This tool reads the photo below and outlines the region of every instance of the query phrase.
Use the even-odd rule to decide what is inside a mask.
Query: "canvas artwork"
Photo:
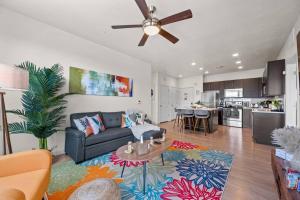
[[[96,72],[74,67],[70,67],[70,76],[69,87],[70,93],[83,94],[88,95],[111,96],[133,97],[133,80],[130,78],[114,75]]]

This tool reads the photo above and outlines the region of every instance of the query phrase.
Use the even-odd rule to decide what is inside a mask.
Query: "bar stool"
[[[185,122],[187,119],[188,123],[188,128],[192,130],[192,129],[194,126],[194,110],[190,109],[182,109],[181,112],[182,117],[181,118],[180,126],[180,130],[184,131],[186,123],[185,125]]]
[[[209,125],[208,120],[210,116],[210,115],[209,111],[205,110],[195,110],[194,113],[196,121],[195,124],[194,129],[194,133],[197,127],[198,124],[200,128],[201,121],[203,121],[204,129],[205,137],[207,134],[208,131],[209,133]],[[199,122],[200,120],[200,124]]]
[[[181,125],[180,124],[180,120],[182,116],[181,111],[181,109],[179,109],[175,108],[176,116],[173,127],[174,128],[177,123],[177,126]]]

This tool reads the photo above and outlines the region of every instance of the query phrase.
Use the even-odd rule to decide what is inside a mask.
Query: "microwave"
[[[226,89],[224,90],[224,94],[225,98],[239,97],[243,97],[243,88],[239,88],[235,89]]]

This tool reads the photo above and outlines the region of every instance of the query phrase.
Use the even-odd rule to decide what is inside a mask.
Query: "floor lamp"
[[[8,122],[7,118],[5,102],[4,97],[6,93],[3,91],[8,90],[6,91],[18,90],[20,91],[28,89],[29,79],[29,75],[27,71],[17,67],[3,64],[0,64],[0,94],[1,108],[0,106],[2,122],[3,146],[3,153],[4,155],[12,153],[12,149],[9,131],[8,126]]]

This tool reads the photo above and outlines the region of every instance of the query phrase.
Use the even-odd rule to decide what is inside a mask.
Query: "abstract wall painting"
[[[133,97],[133,79],[125,77],[114,75],[96,72],[74,67],[70,67],[69,88],[70,93],[89,95],[108,96]]]

